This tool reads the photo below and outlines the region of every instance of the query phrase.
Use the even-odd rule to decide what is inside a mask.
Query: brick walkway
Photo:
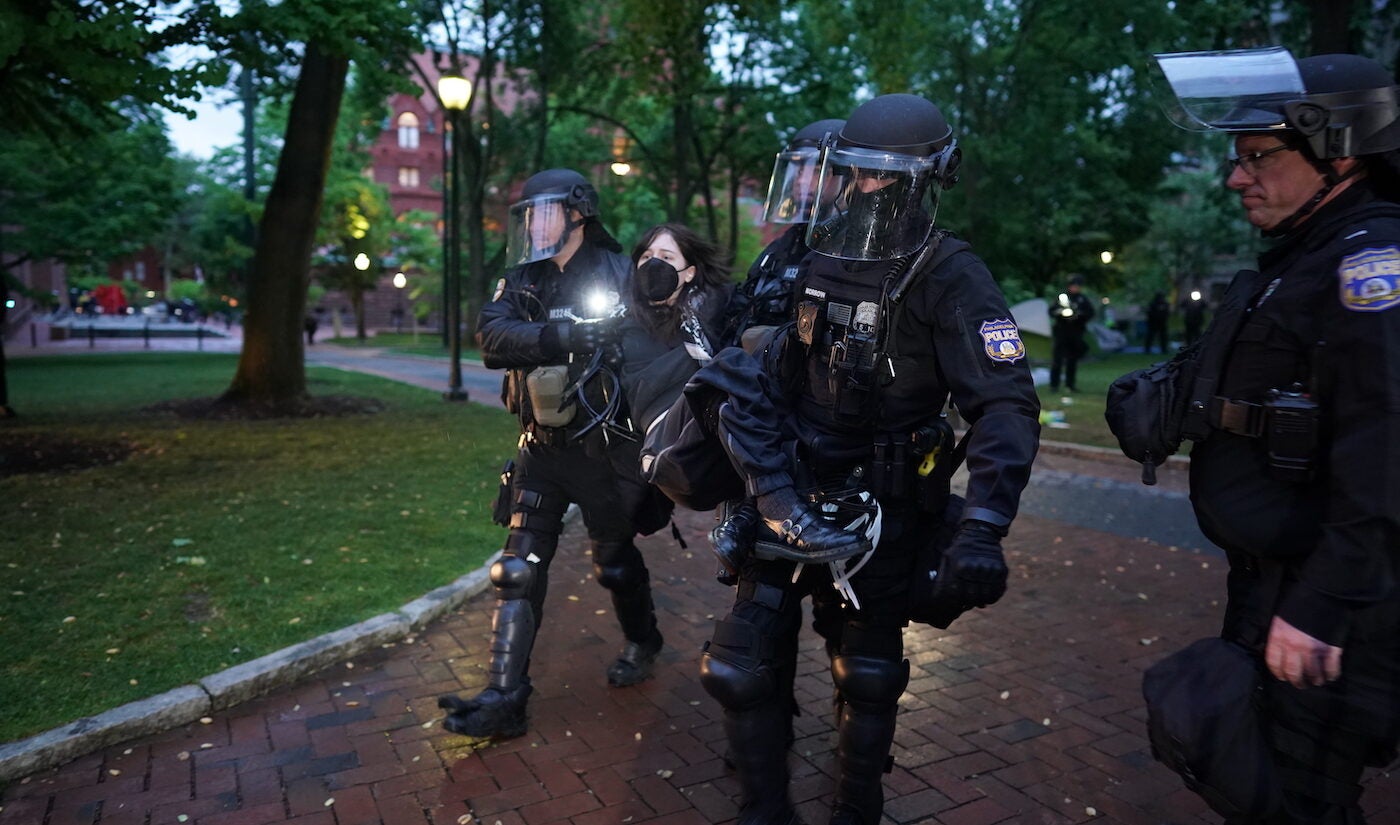
[[[603,590],[592,583],[587,557],[562,549],[553,571],[544,630],[534,658],[531,731],[520,739],[480,749],[441,730],[434,697],[445,692],[469,693],[482,684],[492,602],[488,593],[416,637],[195,725],[110,748],[6,788],[0,825],[123,825],[304,823],[308,825],[388,825],[718,823],[734,817],[737,785],[720,760],[724,745],[719,711],[695,680],[698,650],[731,594],[713,582],[704,538],[709,516],[686,513],[680,521],[691,548],[682,552],[669,537],[645,540],[667,643],[657,678],[630,689],[607,689],[603,672],[621,643]],[[1194,823],[1219,821],[1148,754],[1138,685],[1143,667],[1216,627],[1224,570],[1218,559],[1024,516],[1007,542],[1016,577],[1003,603],[960,621],[951,632],[915,627],[905,637],[914,674],[900,714],[893,774],[887,777],[886,823]],[[827,711],[830,693],[821,645],[807,632],[797,686],[804,708],[790,760],[794,796],[807,823],[823,823],[832,783],[834,737]],[[1373,824],[1400,821],[1400,781],[1382,775],[1372,780],[1366,802]],[[577,546],[579,527],[573,525],[562,546]]]

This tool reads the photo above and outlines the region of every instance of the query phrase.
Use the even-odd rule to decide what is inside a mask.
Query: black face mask
[[[680,274],[672,265],[658,258],[652,258],[638,267],[636,275],[639,281],[640,292],[650,301],[657,302],[666,300],[676,291],[680,284]]]

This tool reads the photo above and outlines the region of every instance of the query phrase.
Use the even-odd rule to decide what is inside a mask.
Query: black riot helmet
[[[507,266],[515,266],[552,257],[564,247],[573,231],[587,222],[597,220],[599,212],[599,197],[596,190],[583,175],[573,170],[560,168],[542,171],[530,177],[524,184],[521,200],[510,206],[507,242]]]
[[[1380,154],[1400,148],[1400,105],[1393,79],[1378,62],[1358,55],[1338,54],[1320,55],[1295,61],[1290,51],[1281,47],[1258,49],[1156,55],[1157,63],[1176,98],[1176,107],[1167,113],[1177,125],[1187,129],[1240,133],[1281,131],[1296,134],[1313,161]]]
[[[809,222],[816,200],[816,187],[819,175],[821,148],[825,141],[834,137],[846,122],[840,119],[823,119],[807,125],[797,131],[776,158],[765,203],[764,217],[765,222],[783,224],[799,224]]]
[[[954,185],[961,154],[949,123],[935,104],[915,95],[895,94],[879,96],[861,105],[850,116],[832,144],[823,149],[818,203],[808,234],[808,245],[819,253],[848,260],[886,260],[910,254],[924,244],[932,228],[938,193]]]

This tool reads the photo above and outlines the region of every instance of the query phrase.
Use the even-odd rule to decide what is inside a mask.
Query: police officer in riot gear
[[[663,640],[656,624],[647,569],[634,543],[634,517],[647,492],[636,471],[638,453],[635,442],[617,437],[582,413],[579,408],[600,409],[604,404],[569,403],[571,389],[586,396],[598,389],[579,385],[586,364],[617,334],[616,326],[597,319],[601,304],[616,306],[630,293],[631,264],[599,221],[598,193],[579,172],[551,168],[526,180],[521,200],[511,207],[507,255],[513,266],[481,311],[477,339],[486,367],[508,369],[502,394],[522,425],[521,447],[515,461],[509,535],[502,556],[489,571],[498,599],[493,623],[489,685],[474,698],[443,697],[438,704],[450,711],[443,725],[450,731],[476,736],[512,737],[526,732],[526,701],[532,690],[527,672],[530,652],[540,626],[549,566],[556,551],[563,515],[570,501],[578,504],[589,535],[596,580],[609,590],[626,642],[606,676],[614,687],[634,684],[648,677]]]
[[[1273,243],[1260,257],[1258,271],[1241,271],[1231,284],[1204,338],[1201,363],[1220,362],[1218,378],[1187,411],[1188,435],[1199,440],[1191,454],[1191,497],[1204,533],[1227,551],[1230,567],[1223,637],[1256,651],[1265,666],[1262,717],[1282,793],[1275,810],[1251,812],[1230,821],[1291,825],[1302,823],[1361,823],[1359,779],[1364,766],[1389,763],[1400,737],[1400,322],[1400,183],[1395,164],[1400,144],[1400,90],[1379,63],[1356,55],[1324,55],[1297,60],[1278,49],[1158,56],[1187,123],[1233,135],[1235,155],[1226,185],[1238,194],[1249,221]]]
[[[789,227],[764,249],[750,267],[745,281],[735,290],[728,307],[727,344],[738,345],[748,330],[784,324],[792,318],[793,290],[801,262],[810,251],[806,243],[807,225],[815,205],[820,167],[820,149],[825,139],[839,132],[845,121],[840,119],[824,119],[808,124],[797,131],[776,158],[765,203],[764,221],[774,224],[785,224]],[[722,521],[710,534],[712,546],[721,563],[720,581],[732,585],[740,560],[751,544],[760,519],[758,511],[751,500],[728,502],[721,510]]]
[[[999,545],[1012,520],[1036,450],[1039,408],[1018,331],[990,274],[966,243],[932,225],[937,194],[954,183],[960,154],[948,123],[934,103],[912,95],[885,95],[859,106],[823,153],[821,199],[809,229],[810,254],[797,281],[795,320],[760,348],[756,358],[781,396],[777,409],[792,411],[782,425],[795,436],[787,461],[805,498],[878,545],[862,565],[803,564],[801,555],[764,536],[740,569],[736,601],[702,654],[701,683],[725,708],[725,727],[742,791],[740,824],[797,822],[787,791],[785,756],[793,709],[785,690],[795,666],[802,598],[812,596],[815,627],[825,640],[837,695],[838,781],[831,822],[876,825],[883,809],[882,780],[895,730],[897,703],[910,677],[901,635],[911,616],[946,624],[961,611],[995,603],[1006,588],[1007,569]],[[950,508],[947,473],[934,465],[949,452],[939,413],[950,396],[972,428],[965,448],[971,476],[965,508]],[[730,426],[731,456],[746,479],[783,462],[745,449],[745,427]],[[929,540],[953,509],[956,513],[952,542],[931,555]],[[744,424],[727,420],[732,405],[722,402],[715,410],[721,427]]]
[[[827,136],[837,134],[845,123],[839,119],[827,119],[814,122],[798,130],[776,158],[765,203],[763,221],[789,227],[763,250],[750,267],[746,279],[734,293],[728,309],[732,334],[729,343],[736,344],[745,330],[759,326],[779,325],[791,319],[793,286],[796,281],[799,265],[809,250],[806,243],[807,225],[816,200],[821,144]]]

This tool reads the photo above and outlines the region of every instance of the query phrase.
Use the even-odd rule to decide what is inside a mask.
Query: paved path
[[[699,648],[733,595],[713,581],[704,535],[712,523],[708,514],[683,513],[677,518],[689,550],[663,535],[640,542],[653,573],[666,648],[654,679],[631,689],[609,689],[603,673],[621,643],[604,591],[593,582],[578,523],[567,530],[554,566],[544,628],[534,656],[530,732],[520,739],[488,746],[442,732],[436,695],[473,692],[484,683],[492,598],[485,593],[423,633],[196,724],[116,746],[13,784],[0,795],[0,825],[122,825],[298,823],[332,825],[715,823],[733,819],[738,786],[719,758],[724,749],[720,710],[695,680]],[[1138,684],[1146,665],[1217,628],[1225,567],[1217,556],[1173,535],[1185,484],[1179,472],[1164,473],[1160,492],[1134,488],[1135,468],[1046,453],[1006,548],[1014,570],[1011,590],[1001,604],[964,618],[948,631],[913,626],[905,636],[913,676],[900,715],[884,822],[958,824],[1091,822],[1179,825],[1220,821],[1149,755]],[[795,798],[807,823],[824,823],[834,767],[829,681],[821,645],[810,632],[804,638],[796,688],[805,710],[789,757]],[[1365,803],[1373,824],[1400,822],[1400,780],[1373,773]]]

